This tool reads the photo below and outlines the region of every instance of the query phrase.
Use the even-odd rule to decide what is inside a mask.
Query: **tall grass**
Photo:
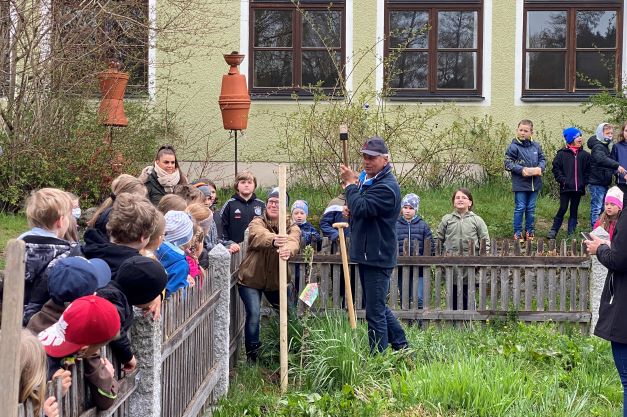
[[[344,315],[331,315],[307,319],[303,325],[305,339],[297,343],[303,349],[290,354],[290,391],[282,396],[277,385],[263,378],[265,366],[248,368],[243,364],[235,381],[236,391],[221,401],[217,416],[263,415],[292,416],[474,416],[484,417],[575,416],[611,416],[621,414],[622,390],[613,364],[609,343],[594,337],[583,336],[574,331],[561,334],[554,324],[529,325],[512,322],[498,322],[485,325],[469,325],[461,330],[450,327],[421,329],[414,327],[407,327],[407,336],[412,349],[401,354],[390,352],[374,356],[369,355],[365,324],[361,322],[355,332],[351,331]],[[279,368],[274,362],[269,364],[271,372]]]

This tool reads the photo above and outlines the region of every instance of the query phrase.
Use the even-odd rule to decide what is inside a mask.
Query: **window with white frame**
[[[332,1],[308,0],[297,2],[289,0],[250,0],[250,28],[249,75],[252,96],[288,96],[292,94],[307,95],[315,88],[320,88],[327,93],[336,94],[343,91],[345,57],[345,10],[344,1]]]
[[[451,1],[399,0],[386,0],[385,80],[391,95],[405,97],[441,96],[445,97],[472,96],[481,96],[482,86],[482,20],[483,4],[482,0]]]

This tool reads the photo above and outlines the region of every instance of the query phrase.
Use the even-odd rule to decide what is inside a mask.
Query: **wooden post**
[[[2,336],[0,340],[0,374],[8,382],[0,391],[0,410],[3,410],[2,415],[8,417],[16,417],[18,413],[18,394],[20,374],[20,342],[22,327],[25,270],[25,245],[23,241],[11,239],[6,246],[6,262],[2,310]]]
[[[331,227],[338,229],[341,255],[344,275],[346,304],[349,318],[349,322],[352,329],[356,329],[356,324],[354,308],[351,285],[350,284],[350,274],[344,232],[344,228],[348,227],[348,223],[341,223],[334,223]]]
[[[288,343],[287,324],[288,320],[287,309],[287,261],[279,259],[279,282],[280,304],[280,363],[281,391],[286,392],[288,385]],[[287,235],[286,225],[287,219],[286,207],[287,203],[286,188],[286,164],[279,164],[279,235]]]

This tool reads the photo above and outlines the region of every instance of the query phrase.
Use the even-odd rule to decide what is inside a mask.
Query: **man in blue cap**
[[[406,348],[408,344],[403,328],[386,304],[392,270],[396,266],[397,252],[396,222],[400,211],[401,196],[399,185],[391,169],[389,151],[383,139],[379,137],[372,137],[366,141],[361,150],[363,158],[363,171],[358,175],[345,165],[340,166],[341,177],[346,187],[345,191],[348,211],[350,216],[351,242],[349,255],[352,261],[358,264],[365,305],[369,339],[371,353],[385,350],[390,343],[394,350]]]

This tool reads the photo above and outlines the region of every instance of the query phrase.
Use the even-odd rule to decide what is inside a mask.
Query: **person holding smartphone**
[[[611,245],[608,240],[603,240],[594,235],[590,235],[591,239],[584,241],[589,254],[596,255],[600,263],[606,267],[608,271],[601,297],[599,311],[599,318],[594,331],[595,335],[611,342],[613,357],[623,388],[623,416],[627,417],[627,409],[625,405],[627,397],[627,321],[623,319],[627,316],[627,257],[625,253],[627,249],[627,215],[621,212],[618,217]]]

